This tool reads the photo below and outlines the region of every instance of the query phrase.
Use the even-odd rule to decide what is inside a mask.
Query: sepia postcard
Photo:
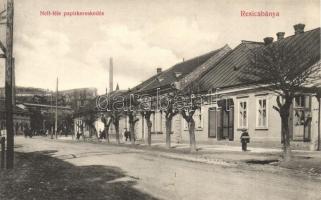
[[[315,0],[94,0],[0,0],[0,200],[121,200],[125,199],[206,200],[321,200],[321,68],[320,52],[321,1]]]

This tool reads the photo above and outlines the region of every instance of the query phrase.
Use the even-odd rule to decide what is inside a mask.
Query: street
[[[167,158],[161,156],[156,152],[151,153],[145,150],[125,147],[108,146],[107,144],[96,144],[71,141],[51,140],[39,137],[28,139],[30,138],[16,137],[16,151],[25,153],[32,152],[40,152],[48,154],[53,157],[76,167],[82,167],[99,166],[109,168],[116,168],[124,172],[124,176],[115,177],[111,180],[103,182],[97,180],[93,176],[92,184],[97,184],[101,188],[103,183],[107,188],[110,183],[130,183],[135,190],[147,195],[146,199],[239,199],[261,199],[265,200],[270,199],[321,199],[320,193],[321,185],[320,179],[306,176],[302,176],[292,175],[288,173],[275,173],[250,170],[229,166],[199,163]],[[62,196],[61,199],[68,199]],[[129,195],[126,199],[131,199]],[[113,192],[120,192],[116,190]],[[143,197],[136,197],[140,199]]]

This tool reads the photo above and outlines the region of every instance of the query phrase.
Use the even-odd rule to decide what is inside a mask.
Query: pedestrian
[[[242,144],[242,151],[247,151],[247,143],[248,143],[250,142],[250,138],[247,130],[245,129],[243,129],[242,132],[240,139]]]
[[[124,128],[124,132],[125,140],[126,141],[131,138],[129,138],[130,136],[129,135],[129,131],[127,131],[127,128]]]
[[[80,134],[78,130],[76,136],[77,140],[79,140],[81,134]]]
[[[103,139],[102,131],[100,129],[99,132],[99,139]]]
[[[99,131],[99,139],[102,139],[100,140],[105,139],[106,139],[106,137],[105,130],[101,131],[100,129]]]

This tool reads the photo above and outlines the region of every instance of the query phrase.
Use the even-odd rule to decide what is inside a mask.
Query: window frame
[[[238,110],[237,117],[237,121],[238,119],[237,125],[238,123],[238,129],[245,129],[243,128],[247,129],[248,127],[248,122],[249,116],[248,107],[249,105],[247,97],[246,99],[244,98],[240,98],[242,99],[238,99],[238,107],[237,112]],[[240,124],[240,114],[241,108],[240,110],[241,106],[241,102],[245,102],[246,103],[246,107],[245,112],[246,110],[246,125],[244,126]],[[244,122],[243,120],[245,119],[243,119],[242,122]]]
[[[256,106],[255,110],[256,114],[256,129],[268,129],[269,125],[268,120],[269,122],[269,118],[268,115],[269,117],[268,106],[268,101],[269,103],[267,96],[257,96],[256,99]],[[265,104],[266,116],[266,121],[265,126],[260,126],[259,123],[259,101],[261,100],[265,100]]]
[[[195,128],[198,130],[202,130],[204,127],[204,116],[202,110],[202,108],[197,109],[197,112],[194,114],[195,116],[194,121],[195,119]],[[198,115],[195,115],[196,113]],[[198,118],[201,117],[200,119]]]

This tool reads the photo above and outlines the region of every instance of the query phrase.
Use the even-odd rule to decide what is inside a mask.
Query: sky
[[[294,34],[293,25],[299,23],[306,24],[305,31],[320,27],[320,0],[233,0],[120,0],[25,0],[21,1],[15,0],[14,29],[14,54],[16,65],[16,85],[21,86],[38,87],[46,89],[55,89],[56,77],[59,77],[59,89],[67,89],[87,87],[96,87],[99,93],[103,93],[108,85],[108,76],[109,58],[113,56],[114,64],[114,87],[118,83],[121,89],[127,89],[133,87],[156,73],[156,68],[160,67],[164,70],[179,62],[198,56],[221,47],[227,44],[233,48],[243,40],[260,41],[269,36],[275,37],[276,32],[285,32],[287,37]],[[58,11],[62,13],[66,11],[104,11],[104,16],[74,16],[70,17],[58,16],[41,16],[39,11]],[[243,17],[239,14],[243,11],[260,11],[279,12],[279,17]],[[0,60],[0,84],[4,84],[4,63]],[[4,40],[5,27],[1,24],[0,31],[0,39]],[[5,4],[0,0],[0,8]]]

